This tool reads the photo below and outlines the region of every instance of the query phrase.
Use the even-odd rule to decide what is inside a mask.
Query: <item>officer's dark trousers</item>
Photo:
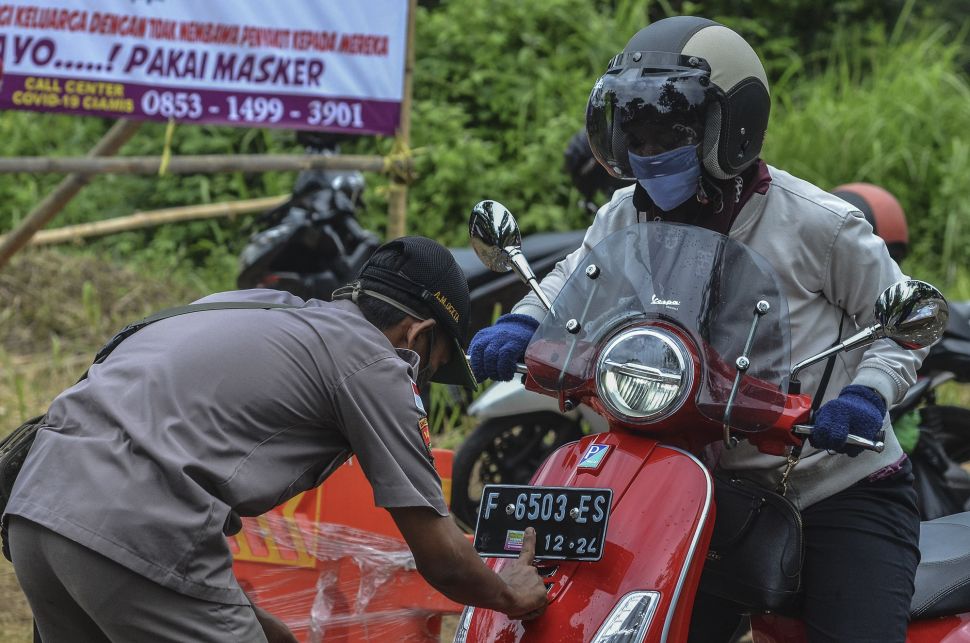
[[[918,560],[919,520],[911,466],[908,460],[895,476],[881,481],[864,481],[803,510],[805,553],[802,582],[805,593],[799,616],[805,623],[809,641],[813,643],[904,643]],[[711,596],[698,594],[693,614],[689,643],[714,643],[730,640],[742,617],[730,605]]]
[[[124,642],[181,643],[189,641],[203,643],[243,642],[248,643],[267,643],[251,606],[228,605],[195,599],[172,591],[141,576],[91,550],[37,524],[17,516],[11,516],[9,536],[13,561],[18,580],[29,601],[43,643],[93,643]]]

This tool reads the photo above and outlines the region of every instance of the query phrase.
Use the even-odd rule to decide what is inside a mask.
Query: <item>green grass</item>
[[[855,31],[843,32],[832,49],[824,53],[827,63],[821,73],[810,76],[807,67],[801,64],[773,88],[774,104],[764,155],[767,161],[827,189],[846,182],[864,181],[883,186],[897,197],[907,213],[912,249],[906,267],[912,274],[934,281],[947,292],[966,298],[968,277],[963,267],[970,265],[970,201],[967,197],[966,180],[970,173],[970,80],[963,68],[966,33],[945,26],[912,34],[903,42],[897,36],[874,44]]]

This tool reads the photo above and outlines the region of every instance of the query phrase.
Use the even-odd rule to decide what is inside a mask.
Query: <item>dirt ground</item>
[[[32,641],[32,619],[30,610],[25,598],[20,589],[11,564],[4,559],[0,559],[0,642],[7,643],[27,643]]]

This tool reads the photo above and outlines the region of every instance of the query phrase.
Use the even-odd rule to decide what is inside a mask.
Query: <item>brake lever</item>
[[[848,434],[846,438],[846,445],[858,447],[879,453],[883,452],[885,445],[885,430],[881,429],[876,435],[874,440],[870,440],[853,434]],[[810,436],[814,430],[814,425],[794,425],[792,432],[800,436]]]
[[[528,369],[525,363],[516,363],[515,368],[515,374],[519,374],[524,375],[528,374]],[[463,356],[466,361],[470,364],[470,357],[466,352]]]

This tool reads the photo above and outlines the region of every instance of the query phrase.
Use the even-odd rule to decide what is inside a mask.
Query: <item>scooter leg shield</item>
[[[604,628],[623,627],[630,614],[620,609],[626,597],[640,597],[639,608],[645,609],[639,622],[645,629],[644,641],[686,641],[693,601],[714,522],[713,485],[708,471],[693,455],[633,434],[619,432],[593,435],[559,449],[543,465],[532,482],[533,486],[611,488],[613,496],[602,557],[598,562],[552,561],[539,562],[540,572],[546,576],[550,604],[542,617],[528,622],[513,621],[496,612],[476,608],[468,624],[466,641],[592,641]],[[610,447],[606,457],[594,468],[579,467],[588,447],[593,443]],[[489,559],[488,565],[499,570],[508,559]]]

